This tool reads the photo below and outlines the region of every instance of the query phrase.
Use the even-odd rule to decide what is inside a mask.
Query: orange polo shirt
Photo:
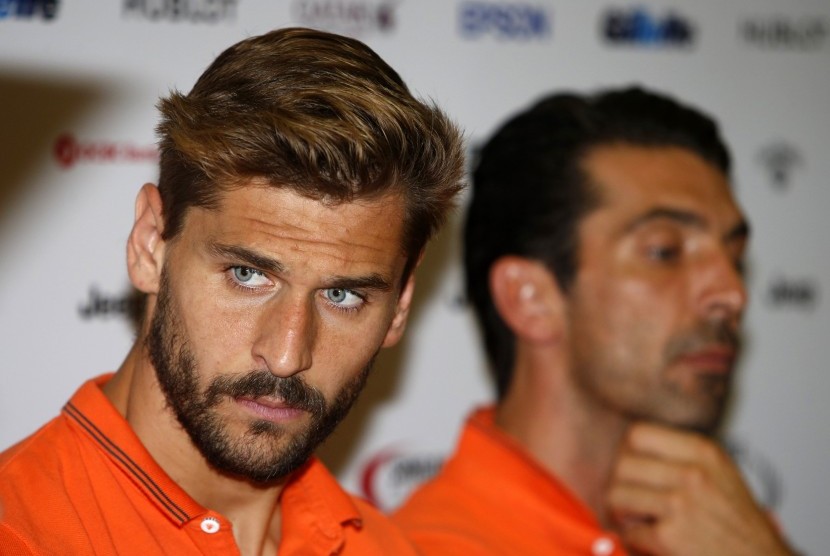
[[[178,556],[212,554],[239,555],[229,522],[221,515],[199,505],[170,478],[151,457],[129,425],[99,389],[110,375],[84,383],[56,418],[29,437],[0,455],[0,553],[4,556],[29,555],[137,555],[172,554]],[[399,529],[370,505],[345,493],[319,461],[313,458],[292,477],[281,495],[282,535],[279,556],[310,555],[408,555],[416,553]]]
[[[446,463],[437,476],[421,487],[393,517],[425,556],[497,556],[534,555],[557,556],[622,556],[626,554],[618,537],[602,529],[592,512],[559,481],[535,462],[516,442],[495,426],[493,408],[477,410],[468,420],[456,452]]]

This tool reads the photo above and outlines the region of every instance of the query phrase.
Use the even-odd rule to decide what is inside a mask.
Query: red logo
[[[396,447],[391,447],[382,450],[367,460],[360,474],[360,486],[363,496],[374,505],[384,511],[391,511],[401,504],[416,487],[426,480],[432,477],[440,468],[443,462],[443,456],[421,453],[408,453]]]
[[[130,143],[126,143],[107,141],[91,141],[81,142],[73,135],[69,133],[64,133],[57,138],[53,147],[53,153],[58,165],[65,169],[68,169],[79,163],[104,164],[123,164],[156,163],[159,157],[156,145],[149,145],[141,146]]]

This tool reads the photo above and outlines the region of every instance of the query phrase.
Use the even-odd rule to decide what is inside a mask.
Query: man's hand
[[[608,490],[608,506],[622,538],[632,552],[652,555],[735,556],[788,555],[793,554],[766,513],[755,501],[734,463],[715,442],[698,434],[646,423],[639,423],[632,426],[623,444]]]

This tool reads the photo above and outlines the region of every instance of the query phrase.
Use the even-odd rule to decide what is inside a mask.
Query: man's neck
[[[264,487],[219,472],[210,466],[191,440],[167,405],[153,369],[139,340],[134,347],[119,370],[103,388],[105,394],[129,423],[144,446],[159,465],[184,491],[203,507],[218,512],[232,523],[234,535],[241,555],[273,554],[277,552],[281,529],[279,499],[285,482]]]
[[[629,424],[627,420],[603,408],[593,407],[584,399],[565,371],[564,364],[551,366],[549,356],[539,360],[548,363],[543,371],[531,371],[538,362],[520,353],[514,373],[512,387],[497,408],[495,423],[508,434],[520,442],[537,461],[563,484],[592,511],[603,526],[608,526],[605,495],[620,443]]]

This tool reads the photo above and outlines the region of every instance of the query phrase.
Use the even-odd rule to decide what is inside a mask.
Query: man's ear
[[[405,330],[410,310],[415,288],[415,271],[423,259],[424,251],[422,250],[418,256],[416,263],[411,270],[398,299],[394,316],[381,347],[391,347],[399,342]]]
[[[128,274],[133,285],[140,291],[153,294],[157,293],[164,260],[164,253],[165,243],[162,237],[163,228],[162,205],[160,194],[156,186],[148,183],[141,188],[137,196],[135,204],[135,221],[127,243],[127,256]]]
[[[564,306],[564,298],[552,272],[540,262],[522,257],[510,255],[502,257],[491,266],[489,277],[490,290],[495,306],[501,317],[517,336],[529,341],[542,342],[558,340],[561,336],[563,328]]]

